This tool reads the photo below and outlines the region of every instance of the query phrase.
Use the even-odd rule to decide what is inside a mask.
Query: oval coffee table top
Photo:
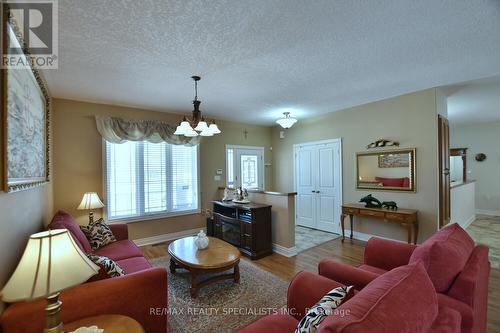
[[[240,260],[240,252],[237,248],[230,244],[217,238],[209,237],[209,243],[208,247],[202,250],[198,250],[195,244],[196,236],[180,238],[169,244],[168,249],[169,254],[175,259],[186,266],[197,269],[215,269],[225,267],[233,264]]]

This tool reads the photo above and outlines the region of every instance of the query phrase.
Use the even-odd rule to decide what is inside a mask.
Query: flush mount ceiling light
[[[277,124],[286,129],[290,128],[298,121],[297,119],[290,116],[290,112],[284,112],[283,114],[284,116],[276,121]]]
[[[184,117],[181,123],[177,127],[174,133],[176,135],[183,135],[187,137],[206,136],[212,136],[221,133],[214,120],[209,125],[201,113],[199,107],[201,103],[197,97],[197,83],[201,78],[198,76],[191,76],[195,83],[195,97],[193,101],[194,109],[191,118]]]

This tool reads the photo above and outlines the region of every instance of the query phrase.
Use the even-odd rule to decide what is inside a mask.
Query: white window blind
[[[121,144],[106,143],[105,147],[106,153],[106,186],[108,219],[121,219],[163,214],[194,211],[198,209],[198,147],[188,147],[168,144],[164,142],[160,143],[138,142],[128,142]]]

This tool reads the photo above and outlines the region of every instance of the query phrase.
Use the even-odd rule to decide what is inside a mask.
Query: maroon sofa
[[[439,305],[436,292],[421,262],[395,269],[375,279],[343,304],[332,314],[323,319],[317,331],[319,333],[341,332],[348,333],[371,332],[417,333],[428,332],[458,332],[460,328],[460,314],[455,310]],[[238,333],[279,333],[294,332],[300,319],[305,315],[306,309],[311,307],[329,291],[343,284],[310,272],[299,272],[291,282],[288,291],[287,313],[278,313],[261,318],[238,331]]]
[[[165,333],[167,329],[167,317],[165,313],[167,306],[167,271],[163,268],[153,268],[145,258],[140,250],[128,237],[127,224],[111,224],[109,226],[116,237],[117,241],[93,252],[93,253],[106,256],[118,262],[127,275],[110,279],[102,270],[88,282],[78,286],[64,290],[61,294],[60,298],[63,303],[61,314],[62,322],[70,322],[87,317],[105,314],[120,314],[134,318],[143,326],[146,332],[159,333]],[[16,303],[9,305],[0,318],[0,323],[5,333],[24,333],[41,332],[45,324],[45,299]],[[59,210],[54,217],[48,229],[68,229],[79,247],[86,253],[92,252],[90,245],[85,236],[72,216],[65,212]]]
[[[487,316],[488,288],[490,265],[488,257],[488,247],[481,245],[475,246],[474,242],[466,232],[457,224],[453,224],[440,230],[419,246],[372,237],[365,247],[364,264],[358,267],[353,267],[330,259],[322,260],[319,265],[319,274],[347,285],[355,285],[357,290],[362,290],[376,278],[395,268],[421,260],[436,290],[439,305],[448,307],[459,312],[462,318],[461,333],[486,333]]]

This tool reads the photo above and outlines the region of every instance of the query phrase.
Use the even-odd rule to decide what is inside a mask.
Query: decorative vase
[[[209,243],[209,238],[208,238],[203,230],[200,230],[195,240],[195,244],[198,249],[204,249],[208,247]]]

